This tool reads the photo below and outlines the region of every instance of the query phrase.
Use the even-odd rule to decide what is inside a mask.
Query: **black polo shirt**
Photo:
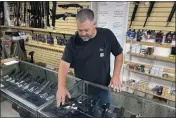
[[[122,51],[123,50],[112,31],[108,29],[102,28],[97,28],[97,33],[95,37],[87,41],[83,41],[77,33],[70,38],[65,48],[64,53],[61,59],[71,64],[71,67],[73,67],[75,72],[75,76],[78,78],[92,82],[103,85],[108,85],[110,81],[111,77],[110,76],[110,52],[111,54],[111,51],[114,56],[118,56]]]

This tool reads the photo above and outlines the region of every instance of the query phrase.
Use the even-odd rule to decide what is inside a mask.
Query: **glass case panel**
[[[80,83],[75,86],[70,90],[71,98],[72,99],[66,98],[66,102],[65,104],[60,106],[61,107],[56,107],[56,101],[53,101],[52,103],[45,107],[40,109],[39,112],[40,116],[51,117],[70,117],[74,116],[81,117],[93,117],[100,118],[105,117],[103,118],[112,117],[116,118],[119,117],[174,117],[175,115],[175,108],[173,107],[168,106],[164,104],[160,104],[156,102],[131,94],[124,92],[117,93],[106,87],[85,81],[81,81]]]

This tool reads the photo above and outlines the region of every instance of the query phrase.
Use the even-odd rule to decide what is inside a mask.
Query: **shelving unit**
[[[173,82],[175,82],[175,77],[174,76],[169,78],[167,78],[163,77],[150,74],[143,72],[138,71],[129,69],[128,67],[124,68],[131,72],[134,72],[135,73],[144,75],[152,77],[159,79],[165,80]],[[151,66],[146,64],[133,62],[126,61],[123,63],[127,65],[131,64],[144,65],[146,69],[147,68],[150,68]],[[166,68],[165,69],[164,67],[163,72],[174,73],[175,73],[175,70]]]
[[[75,33],[73,32],[68,31],[70,30],[65,30],[61,31],[48,29],[35,28],[27,27],[14,26],[10,26],[7,28],[15,29],[19,30],[28,31],[40,32],[47,33],[60,34],[66,34],[71,35]]]
[[[8,27],[4,25],[0,25],[0,29],[2,28],[6,28]]]
[[[153,75],[142,72],[133,70],[131,70],[127,68],[130,72],[132,72],[144,75],[152,77],[159,79],[170,81],[175,82],[175,78],[174,77],[172,78],[167,78]]]
[[[128,43],[137,44],[150,46],[161,47],[166,48],[170,48],[174,46],[174,45],[163,43],[159,44],[161,43],[149,42],[142,41],[138,42],[140,41],[130,40],[129,39],[125,42]]]
[[[135,90],[146,93],[147,94],[148,94],[159,97],[159,98],[163,98],[168,100],[175,101],[175,96],[172,95],[164,96],[161,95],[161,96],[153,93],[152,91],[147,89],[143,89],[135,88],[134,86],[130,86],[125,84],[125,85],[127,88],[131,88],[131,89]]]
[[[154,60],[157,60],[165,62],[174,63],[176,62],[175,59],[174,59],[167,57],[157,56],[149,55],[145,55],[136,53],[132,53],[130,47],[130,51],[127,52],[127,53],[129,56],[129,60],[124,62],[124,64],[128,65],[131,64],[145,65],[145,68],[150,68],[153,64]],[[146,94],[148,94],[161,98],[172,101],[175,101],[175,95],[170,95],[169,92],[167,96],[165,96],[161,95],[161,96],[154,93],[153,92],[153,91],[148,88],[136,88],[136,87],[125,84],[126,87],[128,88],[142,92]],[[131,48],[132,44],[137,44],[142,45],[151,46],[155,48],[156,47],[167,48],[171,48],[176,45],[163,43],[161,44],[153,42],[139,41],[141,42],[139,42],[135,40],[127,39],[126,42],[128,45],[129,43]],[[131,72],[134,73],[141,75],[145,75],[146,76],[155,78],[161,80],[169,81],[173,83],[175,83],[175,75],[172,78],[172,76],[167,78],[150,74],[148,73],[142,72],[135,70],[130,69],[126,67],[127,68],[123,68],[126,69],[128,73],[127,77],[130,77],[130,74]],[[143,64],[139,62],[138,63],[132,62],[132,58],[133,56],[136,57],[142,58],[149,59],[149,64]],[[163,72],[175,74],[175,71],[174,69],[164,68],[163,67]]]
[[[127,52],[129,55],[143,58],[153,59],[163,61],[175,63],[176,62],[175,59],[172,59],[168,57],[155,56],[149,55],[144,55],[130,52]]]
[[[54,46],[44,45],[33,44],[35,43],[31,44],[27,43],[24,45],[30,46],[42,48],[50,50],[59,52],[63,53],[64,51],[65,46],[60,46],[62,47],[56,46],[58,47]]]

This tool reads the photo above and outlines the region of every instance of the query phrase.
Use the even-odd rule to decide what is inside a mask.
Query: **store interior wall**
[[[146,18],[146,14],[149,6],[148,4],[144,2],[140,2],[139,7],[137,11],[135,19],[132,24],[131,29],[136,29],[136,30],[140,29],[149,30],[161,31],[165,33],[169,31],[175,31],[175,18],[173,17],[171,21],[167,27],[165,27],[167,19],[172,7],[174,2],[169,1],[165,1],[163,2],[157,1],[154,7],[145,27],[143,27],[144,22]],[[58,46],[56,43],[56,39],[54,39],[54,45],[52,45],[45,43],[39,42],[32,40],[32,33],[37,34],[37,33],[49,35],[49,33],[43,33],[39,31],[30,32],[32,31],[30,30],[25,30],[25,31],[29,38],[29,42],[26,42],[26,46],[27,54],[31,51],[35,51],[34,56],[34,61],[37,62],[41,62],[46,63],[47,66],[53,68],[57,70],[63,53],[64,46]],[[71,35],[75,33],[76,29],[76,22],[75,18],[69,17],[70,18],[66,18],[66,20],[61,20],[63,19],[56,20],[56,32],[65,32],[65,37],[69,38]],[[155,86],[157,84],[165,86],[169,88],[174,87],[173,82],[166,81],[142,75],[131,73],[130,76],[123,76],[122,78],[123,80],[127,80],[131,78],[135,79],[144,80],[149,80],[151,86]],[[57,5],[62,4],[77,3],[81,5],[85,8],[90,8],[94,10],[97,13],[98,8],[96,7],[98,3],[96,2],[83,2],[79,1],[81,2],[57,2]],[[159,61],[154,61],[153,64],[154,65],[167,68],[175,69],[175,65],[176,64],[167,62]],[[65,9],[57,7],[56,14],[64,13],[67,12],[76,13],[79,8],[71,8]],[[130,50],[130,46],[129,43],[125,43],[125,39],[123,39],[124,41],[124,54],[125,60],[129,60],[130,56],[126,53]],[[132,61],[142,63],[150,64],[151,60],[149,59],[142,58],[132,57]],[[128,26],[126,27],[129,27],[131,17],[133,9],[134,9],[134,4],[130,1],[129,9],[128,22]],[[54,37],[57,36],[64,37],[63,33],[54,33],[52,34]],[[128,71],[124,69],[123,68],[124,72],[123,75],[127,75]],[[126,38],[125,31],[124,29],[123,34],[123,36]],[[50,7],[52,7],[52,2],[50,2]],[[51,23],[51,18],[50,20],[50,25]]]
[[[149,17],[145,27],[143,27],[144,22],[146,18],[146,14],[149,7],[149,5],[148,4],[144,2],[140,2],[137,11],[136,16],[133,22],[132,23],[131,27],[132,31],[134,28],[136,31],[140,29],[147,30],[155,30],[156,32],[161,31],[166,35],[166,33],[170,31],[174,32],[175,30],[175,20],[176,12],[174,15],[171,21],[167,27],[164,26],[166,26],[168,17],[172,8],[174,4],[174,2],[168,1],[156,1],[152,11],[150,17]],[[128,70],[124,70],[124,79],[125,80],[133,79],[138,81],[141,80],[147,80],[149,83],[149,87],[151,87],[151,88],[157,85],[166,87],[167,88],[172,89],[170,88],[175,88],[175,82],[167,81],[160,79],[155,78],[139,74],[134,73],[130,73],[130,75],[129,77]],[[153,60],[145,58],[133,57],[132,55],[131,59],[132,57],[131,61],[139,63],[142,63],[147,64],[163,68],[168,68],[174,70],[175,70],[175,64],[170,62],[166,62],[157,60]],[[128,28],[129,30],[130,21],[134,7],[135,6],[131,1],[130,6],[128,22]],[[126,48],[125,56],[125,60],[130,60],[130,55],[127,54],[128,51],[130,51],[130,43],[126,43],[126,45],[125,50]],[[165,49],[163,46],[163,48],[161,51]],[[170,48],[166,48],[167,51]]]

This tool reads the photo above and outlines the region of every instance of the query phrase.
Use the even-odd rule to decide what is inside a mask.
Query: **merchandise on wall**
[[[127,91],[131,93],[138,92],[140,91],[139,96],[145,96],[151,99],[158,100],[158,102],[161,102],[160,98],[166,103],[174,106],[175,98],[175,76],[176,78],[175,71],[175,59],[176,55],[175,51],[175,40],[176,42],[175,35],[176,35],[175,28],[175,21],[174,17],[175,11],[175,6],[176,6],[175,2],[162,2],[156,1],[158,2],[131,2],[130,6],[129,21],[129,28],[126,34],[126,43],[125,62],[124,75],[127,75],[123,77],[124,82],[128,87]]]
[[[58,65],[60,62],[60,57],[61,57],[68,39],[71,35],[75,33],[76,29],[76,22],[75,18],[76,14],[80,9],[85,8],[89,8],[90,6],[90,2],[62,2],[64,1],[58,2],[49,2],[45,1],[47,2],[7,2],[8,4],[10,16],[11,23],[12,25],[7,27],[13,29],[15,29],[25,32],[28,37],[29,41],[25,43],[26,45],[27,55],[29,59],[32,56],[28,54],[33,51],[33,57],[36,63],[43,63],[48,67],[53,69],[58,70]],[[51,55],[48,54],[53,54],[53,60],[50,60]],[[38,54],[40,54],[44,56],[42,59]],[[35,50],[33,49],[40,50],[40,52],[35,52]],[[37,6],[39,7],[34,7]],[[54,56],[57,55],[59,56]]]
[[[67,117],[71,116],[94,117],[158,117],[168,117],[175,116],[175,71],[175,58],[176,54],[175,49],[176,34],[175,29],[175,20],[174,18],[176,6],[175,2],[153,2],[127,2],[99,2],[93,5],[93,2],[79,2],[35,1],[25,2],[9,2],[8,6],[10,10],[10,18],[12,26],[0,26],[4,28],[0,37],[1,38],[15,40],[20,38],[25,39],[26,56],[30,57],[29,63],[21,61],[18,63],[3,69],[3,75],[1,79],[1,91],[3,96],[13,103],[15,109],[24,111],[36,117],[55,117],[62,116]],[[56,105],[56,98],[55,94],[57,90],[57,72],[52,70],[58,70],[61,58],[68,40],[73,33],[77,30],[75,17],[78,11],[83,8],[95,8],[93,10],[97,16],[97,26],[111,29],[124,50],[125,59],[122,71],[122,92],[118,93],[113,92],[108,88],[84,81],[78,81],[76,77],[68,76],[67,81],[67,89],[68,87],[72,97],[71,99],[66,99],[66,104],[58,108]],[[101,97],[97,97],[100,91],[111,94],[112,98],[112,103],[109,103],[108,100],[104,100],[105,96]],[[0,25],[8,25],[4,21],[5,18],[3,9],[0,7]],[[4,51],[11,50],[11,44],[6,39],[0,42],[6,42],[2,48]],[[18,35],[13,36],[7,32],[6,28],[16,29]],[[11,57],[15,57],[13,53],[9,52],[4,53],[5,54]],[[111,75],[113,71],[113,59],[111,59]],[[127,21],[130,28],[127,31]],[[36,65],[36,64],[44,66],[45,68]],[[88,93],[93,89],[92,93]]]

